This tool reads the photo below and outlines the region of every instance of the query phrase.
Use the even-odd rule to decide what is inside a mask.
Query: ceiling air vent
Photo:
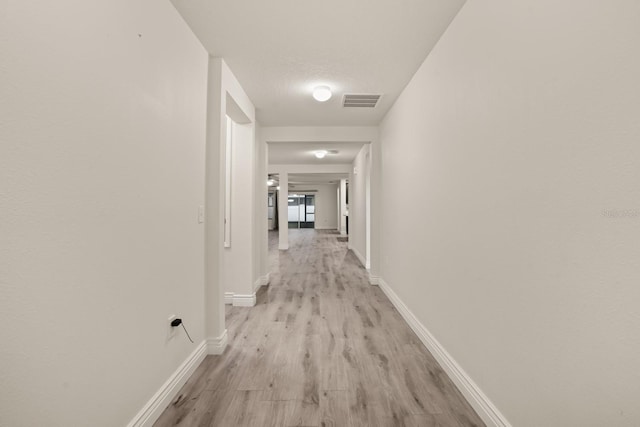
[[[345,94],[343,100],[343,107],[357,107],[372,108],[376,107],[381,95],[377,94]]]

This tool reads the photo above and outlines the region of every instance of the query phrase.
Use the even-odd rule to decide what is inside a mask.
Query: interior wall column
[[[336,215],[337,219],[336,224],[336,228],[340,233],[341,215],[341,207],[340,184],[338,183],[336,190]]]
[[[371,146],[369,146],[365,162],[365,217],[365,244],[366,242],[365,251],[366,269],[370,272],[371,266],[371,159],[372,153]]]
[[[340,201],[339,205],[340,215],[339,229],[342,236],[347,234],[346,226],[347,216],[347,179],[340,179]]]
[[[379,233],[380,227],[380,220],[381,209],[380,205],[381,195],[380,193],[381,189],[381,167],[380,163],[381,155],[379,141],[376,139],[372,141],[370,148],[370,215],[370,237],[371,241],[370,246],[370,251],[371,263],[369,272],[370,278],[372,284],[378,284],[381,273],[380,256],[380,237]]]
[[[223,219],[221,192],[221,184],[223,176],[222,157],[223,137],[226,138],[225,99],[222,95],[222,63],[220,59],[209,57],[208,85],[205,178],[205,292],[205,331],[208,342],[215,342],[225,336],[225,331],[223,293],[220,281],[220,251],[222,244],[222,217]],[[209,349],[209,352],[214,352],[219,349]]]
[[[278,196],[278,215],[279,237],[279,250],[288,250],[289,247],[288,242],[288,172],[280,172],[279,177],[279,184],[280,188]]]

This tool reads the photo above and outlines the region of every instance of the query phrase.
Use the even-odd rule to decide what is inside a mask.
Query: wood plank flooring
[[[338,241],[336,232],[310,230],[289,230],[290,250],[277,251],[277,233],[270,233],[271,284],[259,290],[256,307],[248,308],[227,306],[226,317],[229,339],[228,348],[222,356],[208,356],[155,424],[156,427],[175,426],[256,426],[379,427],[402,426],[441,427],[485,426],[379,288],[368,283],[366,273],[353,253],[347,250],[347,244]]]

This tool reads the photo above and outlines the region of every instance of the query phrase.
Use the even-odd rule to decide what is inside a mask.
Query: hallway
[[[290,248],[287,252],[277,251],[277,232],[270,232],[269,251],[271,266],[271,284],[259,290],[257,306],[250,308],[226,306],[229,345],[223,356],[208,356],[159,419],[154,426],[385,426],[479,426],[484,425],[378,287],[369,285],[364,269],[334,231],[289,230]]]

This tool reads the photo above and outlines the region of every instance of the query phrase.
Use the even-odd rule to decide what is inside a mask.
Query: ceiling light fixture
[[[267,182],[268,187],[269,186],[273,186],[274,185],[274,181],[273,179],[269,179]]]
[[[313,91],[313,95],[314,99],[320,102],[324,102],[330,99],[332,95],[330,88],[327,86],[317,86]]]
[[[327,151],[325,150],[317,150],[319,151],[315,151],[314,154],[316,158],[321,159],[325,157],[327,153]]]

